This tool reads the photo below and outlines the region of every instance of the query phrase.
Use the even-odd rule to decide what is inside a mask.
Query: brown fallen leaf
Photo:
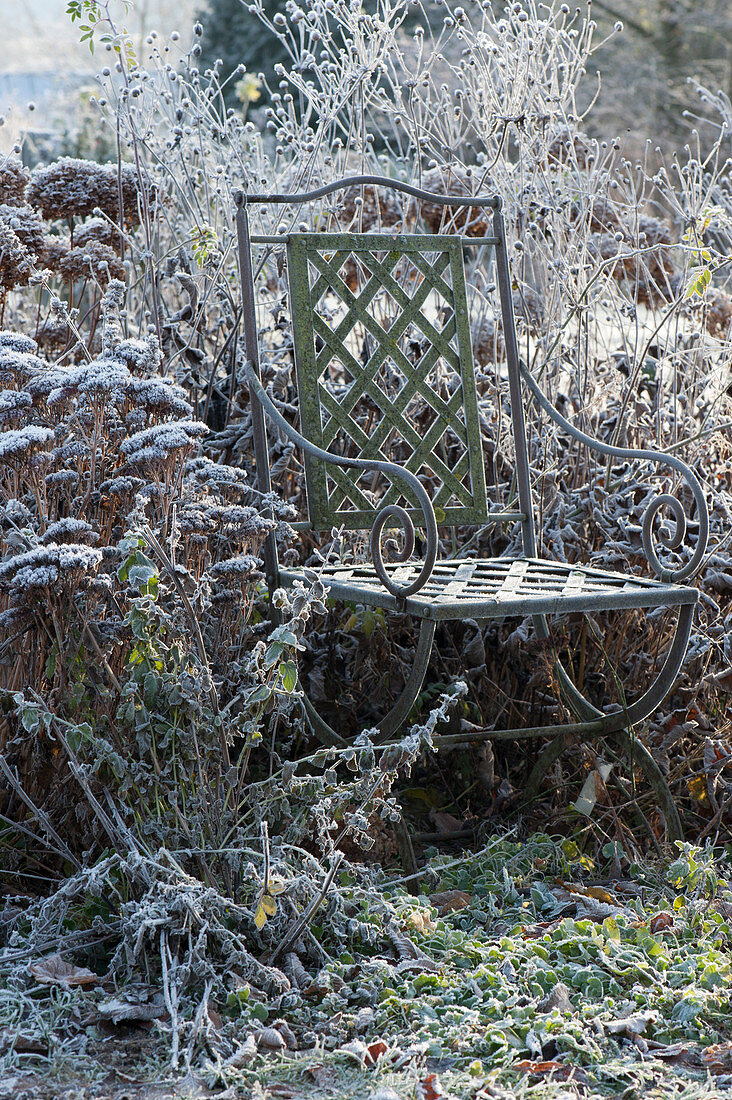
[[[653,1012],[647,1012],[619,1018],[604,1024],[605,1029],[612,1034],[625,1034],[632,1038],[633,1036],[642,1035],[650,1024],[655,1022],[657,1018],[657,1014]]]
[[[408,973],[437,972],[439,969],[439,964],[425,956],[424,957],[413,959],[404,959],[396,965],[395,969],[398,974]]]
[[[557,1009],[562,1013],[571,1014],[575,1011],[570,998],[570,990],[564,983],[558,982],[551,990],[546,997],[541,1000],[537,1005],[536,1011],[542,1013],[547,1013]]]
[[[650,932],[654,934],[665,930],[674,926],[674,919],[672,914],[665,911],[661,911],[650,918],[649,925]]]
[[[430,902],[437,910],[439,916],[443,916],[450,912],[458,911],[469,906],[472,901],[472,895],[462,890],[454,889],[433,894],[429,897]]]
[[[12,1050],[18,1053],[27,1053],[48,1054],[48,1042],[37,1036],[19,1032],[13,1028],[2,1028],[0,1032],[0,1055]]]
[[[440,1100],[445,1096],[444,1091],[438,1077],[435,1073],[430,1073],[417,1084],[417,1095],[420,1100]]]
[[[330,1088],[336,1085],[338,1077],[338,1073],[334,1067],[321,1064],[317,1064],[308,1068],[307,1072],[314,1080],[320,1088]]]
[[[388,1051],[388,1045],[384,1040],[378,1039],[367,1046],[364,1055],[364,1061],[366,1065],[374,1066],[378,1060]]]
[[[256,1057],[257,1051],[256,1041],[253,1034],[250,1033],[244,1042],[239,1045],[226,1061],[225,1065],[234,1069],[238,1069],[245,1068]]]
[[[66,961],[58,952],[30,964],[29,968],[30,972],[40,983],[65,987],[84,987],[98,984],[102,981],[97,974],[87,968],[79,967]]]
[[[569,882],[560,878],[553,880],[565,890],[571,894],[585,897],[589,897],[607,904],[613,905],[620,908],[621,904],[615,897],[602,887],[592,886],[580,886]]]
[[[430,811],[429,816],[436,828],[437,832],[446,835],[454,833],[461,832],[464,826],[463,821],[448,813],[443,811],[437,811],[433,809]]]
[[[280,1051],[285,1049],[286,1043],[284,1038],[280,1031],[272,1027],[267,1027],[260,1030],[256,1035],[256,1040],[259,1047],[272,1051]]]
[[[711,1073],[716,1074],[726,1073],[732,1071],[732,1042],[728,1041],[723,1043],[711,1045],[701,1052],[701,1057],[703,1064]]]
[[[572,1078],[580,1080],[585,1076],[582,1070],[577,1067],[556,1061],[539,1061],[523,1060],[514,1064],[512,1068],[516,1069],[531,1075],[539,1076],[552,1075],[558,1079],[565,1080]]]

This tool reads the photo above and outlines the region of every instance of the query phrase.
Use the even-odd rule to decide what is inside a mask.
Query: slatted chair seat
[[[626,732],[654,711],[670,691],[685,655],[698,591],[684,583],[699,568],[706,551],[709,518],[703,491],[695,473],[674,454],[609,445],[586,436],[553,407],[519,357],[505,229],[499,197],[434,195],[394,180],[361,175],[296,195],[238,195],[237,224],[246,360],[243,372],[250,391],[258,486],[265,495],[272,490],[265,418],[303,454],[308,515],[298,526],[315,532],[370,530],[370,562],[329,563],[320,571],[331,597],[413,615],[420,623],[414,663],[401,696],[380,724],[382,740],[395,732],[408,717],[426,675],[437,622],[452,619],[496,619],[531,616],[537,638],[549,640],[551,616],[644,608],[676,608],[676,631],[650,687],[637,699],[600,711],[581,693],[555,654],[554,679],[577,723],[516,730],[486,729],[487,739],[553,736],[539,756],[524,793],[530,798],[566,745],[566,734],[613,737],[643,769],[658,798],[671,836],[680,836],[680,819],[665,779],[649,751]],[[656,553],[657,539],[671,552],[681,548],[688,530],[680,497],[665,492],[651,499],[641,523],[641,544],[657,581],[629,571],[611,571],[544,560],[538,556],[524,406],[528,394],[561,432],[610,460],[650,462],[681,478],[695,503],[695,548],[686,561]],[[337,193],[381,187],[472,217],[477,209],[492,211],[479,219],[492,233],[481,238],[402,231],[367,233],[341,232],[336,210],[317,210],[305,231],[299,222],[303,208]],[[279,274],[286,268],[300,431],[284,416],[260,366],[260,351],[269,352],[258,334],[256,272],[276,253]],[[471,316],[465,260],[478,248],[494,250],[481,272],[495,274],[499,303],[501,348],[488,389],[478,393],[471,341]],[[522,554],[517,557],[460,557],[459,530],[520,524]],[[269,589],[311,580],[304,569],[280,567],[274,535],[263,546]],[[275,234],[251,235],[248,209],[263,204],[289,212]],[[328,744],[342,743],[343,738],[303,699],[313,730]],[[403,532],[393,561],[383,561],[382,534],[395,526]],[[512,469],[508,480],[497,467],[496,453],[509,430],[513,441],[501,457]],[[453,558],[440,557],[439,527],[452,530]],[[423,561],[414,561],[415,526],[422,528]],[[484,427],[492,416],[492,457],[484,452]],[[660,512],[670,513],[672,523],[655,529]],[[265,246],[261,266],[254,263],[253,248]],[[283,297],[269,315],[280,315]]]
[[[589,567],[526,558],[512,559],[460,558],[437,562],[429,579],[418,593],[404,599],[387,592],[373,567],[370,563],[326,565],[319,573],[331,597],[410,614],[435,621],[462,619],[499,619],[519,616],[540,615],[556,616],[574,612],[603,611],[670,606],[694,605],[699,597],[697,589]],[[410,585],[417,576],[420,568],[414,564],[385,563],[386,571],[396,585]],[[287,586],[298,580],[307,583],[307,575],[301,570],[281,569],[279,578]]]

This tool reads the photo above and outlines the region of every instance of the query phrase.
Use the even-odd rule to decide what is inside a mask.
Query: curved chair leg
[[[649,750],[640,740],[632,736],[626,729],[615,731],[613,736],[625,753],[639,766],[657,798],[659,806],[664,815],[668,834],[671,840],[683,840],[683,832],[679,813],[667,782],[664,776]]]
[[[623,750],[636,760],[653,790],[664,813],[669,835],[672,839],[681,839],[682,831],[678,811],[667,783],[652,755],[643,743],[629,734],[628,730],[654,712],[672,688],[683,661],[688,644],[693,617],[694,605],[680,606],[674,639],[660,671],[648,689],[628,707],[609,714],[603,714],[588,701],[571,682],[562,666],[557,663],[557,673],[563,689],[570,688],[566,692],[574,707],[586,720],[586,733],[593,737],[611,735]],[[558,734],[540,752],[524,789],[525,800],[529,802],[538,797],[542,781],[565,749],[564,732],[582,733],[582,725],[566,729],[546,727],[544,732]],[[546,637],[549,631],[543,616],[539,636]]]
[[[436,626],[434,621],[422,618],[414,662],[410,674],[399,698],[378,725],[379,732],[378,743],[396,732],[406,719],[413,704],[422,687],[429,663]],[[303,695],[303,706],[314,733],[326,745],[344,746],[348,743],[319,715],[311,702]]]

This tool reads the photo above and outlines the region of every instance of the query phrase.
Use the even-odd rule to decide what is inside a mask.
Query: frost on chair
[[[237,195],[237,232],[242,283],[247,382],[250,388],[259,488],[268,493],[271,487],[265,419],[303,450],[310,529],[328,532],[334,527],[370,530],[370,563],[326,565],[323,578],[332,597],[413,615],[421,622],[415,662],[401,696],[379,726],[384,739],[404,722],[424,681],[437,622],[448,619],[491,619],[532,616],[537,635],[548,637],[548,616],[637,608],[677,608],[677,632],[656,679],[640,698],[611,713],[601,712],[582,695],[560,664],[555,670],[566,702],[579,721],[572,724],[489,732],[490,740],[549,736],[554,738],[540,754],[525,791],[530,798],[564,747],[566,733],[614,737],[644,771],[655,792],[671,835],[681,834],[678,813],[663,775],[647,749],[626,731],[655,710],[672,687],[687,648],[697,590],[680,584],[698,568],[707,547],[708,517],[703,491],[693,472],[674,455],[609,446],[585,436],[556,411],[519,360],[500,200],[496,196],[445,197],[387,179],[360,176],[345,179],[308,193],[285,195]],[[655,498],[644,516],[641,540],[657,580],[537,558],[523,403],[525,389],[563,430],[605,456],[661,463],[681,475],[695,499],[698,525],[696,549],[682,568],[666,570],[654,548],[654,518],[665,508],[676,523],[673,538],[661,534],[673,549],[683,544],[687,526],[680,500],[665,493]],[[472,352],[464,262],[464,246],[494,249],[515,459],[515,506],[500,510],[489,504]],[[286,205],[291,210],[337,192],[366,186],[387,188],[438,206],[466,207],[492,229],[489,236],[463,238],[457,234],[292,232],[270,236],[251,235],[247,209],[256,204]],[[283,416],[261,382],[252,247],[285,249],[301,429],[297,432]],[[438,561],[438,523],[442,527],[520,523],[523,555],[514,559],[460,556]],[[265,565],[271,587],[305,579],[302,570],[279,568],[273,537],[265,546]],[[390,562],[382,559],[382,533],[396,526],[402,529],[401,549]],[[330,744],[343,740],[307,703],[315,733]],[[423,561],[414,561],[415,525],[422,529]]]

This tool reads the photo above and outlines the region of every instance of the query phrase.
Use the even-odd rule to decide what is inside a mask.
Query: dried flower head
[[[139,224],[139,190],[137,173],[133,165],[100,165],[90,161],[72,158],[61,158],[56,163],[33,170],[28,191],[28,201],[40,210],[46,219],[64,219],[90,216],[99,208],[110,220],[119,221],[121,192],[123,216],[126,225]]]
[[[27,392],[16,390],[0,390],[0,423],[5,431],[7,426],[17,426],[24,416],[26,412],[32,405],[32,398]]]
[[[98,241],[92,240],[82,247],[74,247],[59,258],[57,269],[59,274],[70,281],[92,279],[102,286],[106,286],[112,278],[122,280],[125,274],[125,270],[117,254],[111,247]]]
[[[450,207],[423,201],[419,205],[421,218],[431,233],[439,233],[448,225],[451,231],[462,231],[468,236],[483,236],[490,233],[490,209],[482,208]],[[470,178],[466,169],[459,165],[450,165],[434,167],[423,174],[421,186],[425,190],[438,195],[446,196],[469,197],[475,188],[474,181]],[[481,190],[486,191],[491,189],[483,183]]]
[[[5,204],[0,204],[0,222],[12,231],[29,252],[36,258],[43,252],[45,227],[37,212],[28,205],[16,206]]]
[[[120,443],[120,450],[127,458],[127,466],[131,468],[137,467],[152,468],[166,464],[171,456],[180,452],[189,452],[198,448],[199,440],[210,430],[203,422],[184,421],[154,425],[134,434]]]
[[[119,254],[122,249],[122,238],[118,226],[107,219],[101,218],[92,218],[79,227],[75,232],[74,241],[75,246],[83,248],[92,242],[100,243],[112,249]]]
[[[43,247],[38,258],[38,265],[42,268],[49,270],[55,274],[59,272],[61,262],[67,257],[70,250],[70,245],[69,238],[64,236],[51,235],[44,237]]]
[[[48,449],[54,440],[55,436],[53,429],[36,425],[28,425],[20,429],[5,431],[0,435],[0,464],[16,463],[26,461],[32,454],[41,449]]]
[[[50,543],[13,556],[0,564],[0,590],[7,592],[14,603],[36,598],[38,589],[60,589],[69,592],[85,586],[96,572],[102,558],[101,551],[82,544],[70,543],[64,544]]]
[[[0,203],[12,206],[24,206],[27,187],[30,180],[30,174],[19,159],[11,155],[0,159]]]
[[[35,258],[23,244],[13,230],[0,220],[0,287],[6,291],[22,286],[27,286],[35,270]]]

